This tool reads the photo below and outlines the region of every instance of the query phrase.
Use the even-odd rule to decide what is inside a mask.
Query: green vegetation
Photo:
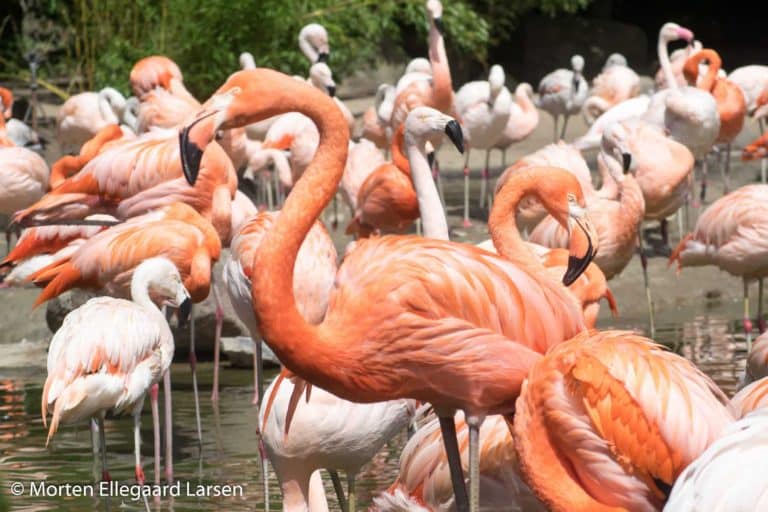
[[[0,62],[11,74],[27,68],[23,55],[33,48],[47,56],[40,77],[71,77],[70,91],[95,89],[109,84],[127,92],[129,69],[138,58],[151,54],[165,54],[175,60],[184,72],[186,83],[194,94],[203,98],[218,86],[228,74],[238,69],[238,54],[247,50],[253,54],[258,65],[272,67],[291,73],[306,73],[306,61],[297,49],[297,35],[303,25],[314,21],[325,25],[329,33],[332,50],[330,63],[336,75],[342,77],[351,70],[380,58],[404,59],[403,43],[425,41],[427,27],[423,0],[20,0],[17,14],[0,21],[2,40]],[[509,3],[490,0],[444,0],[444,20],[447,32],[449,51],[475,63],[485,63],[488,46],[502,46],[522,14],[534,9],[553,15],[558,12],[572,12],[587,5],[590,0],[515,0]]]

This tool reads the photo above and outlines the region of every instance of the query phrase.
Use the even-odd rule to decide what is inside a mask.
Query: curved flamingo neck
[[[708,67],[707,72],[698,86],[699,88],[710,92],[714,89],[717,79],[719,70],[721,69],[721,60],[719,56],[714,50],[708,49],[702,49],[687,60],[685,64],[686,71],[689,71],[694,76],[692,85],[696,86],[696,81],[698,77],[699,64],[704,60],[708,61]]]
[[[411,171],[411,176],[417,196],[424,237],[448,241],[450,236],[444,210],[440,199],[426,154],[423,141],[408,141],[406,148]]]
[[[547,179],[546,173],[540,169],[552,170],[549,168],[537,168],[514,173],[507,181],[499,192],[495,200],[489,217],[488,228],[496,251],[503,257],[535,271],[539,275],[545,275],[546,269],[530,248],[522,239],[516,223],[516,215],[519,203],[525,196],[532,195],[540,198],[538,186],[538,180]]]
[[[429,44],[429,58],[432,70],[433,94],[434,103],[435,108],[445,113],[449,113],[453,106],[453,93],[450,69],[447,56],[444,45],[444,39],[438,30],[433,20],[430,21]]]
[[[412,175],[409,160],[403,152],[404,140],[405,123],[401,123],[397,130],[392,140],[391,149],[391,153],[392,163],[401,171],[408,176]]]
[[[515,92],[516,102],[523,112],[530,112],[536,109],[535,105],[529,93],[528,87],[521,85],[517,87]]]
[[[658,58],[667,84],[670,89],[677,89],[678,87],[670,62],[668,50],[668,42],[661,33],[659,36],[657,48]]]
[[[57,187],[68,178],[80,170],[80,160],[77,156],[67,155],[59,159],[52,165],[49,178],[49,186],[52,190]]]
[[[318,326],[309,324],[298,311],[293,289],[294,268],[297,255],[303,241],[318,217],[332,198],[342,177],[347,157],[349,138],[349,127],[343,115],[332,99],[321,92],[286,75],[266,69],[241,72],[251,78],[245,84],[243,114],[235,116],[235,122],[245,125],[278,114],[294,111],[303,113],[315,123],[319,133],[319,143],[314,157],[288,197],[272,229],[267,233],[254,258],[252,296],[255,311],[263,335],[280,360],[291,370],[305,377],[311,382],[326,381],[329,373],[333,373],[333,365],[325,363],[327,355],[322,347],[331,336],[323,337],[323,323]],[[267,106],[254,113],[248,112],[251,102],[266,102]],[[258,291],[271,290],[267,294]]]

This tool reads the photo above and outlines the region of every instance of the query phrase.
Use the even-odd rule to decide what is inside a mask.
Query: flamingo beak
[[[329,52],[324,52],[322,51],[318,53],[317,61],[318,63],[322,62],[327,63],[329,59]]]
[[[632,157],[630,153],[624,152],[622,152],[622,163],[624,175],[628,173],[630,169],[632,161]]]
[[[179,134],[180,152],[183,173],[188,183],[194,186],[196,180],[199,173],[200,165],[204,150],[210,141],[214,139],[218,127],[215,125],[214,116],[219,111],[213,110],[200,116],[189,125],[183,128]]]
[[[434,151],[430,151],[427,155],[428,164],[431,170],[434,168],[435,157],[435,153]]]
[[[458,122],[452,119],[446,124],[445,128],[445,132],[448,137],[460,153],[464,154],[464,149],[463,134],[462,130]]]
[[[435,26],[439,33],[444,36],[444,26],[441,17],[437,17],[433,19]]]
[[[183,328],[188,322],[190,318],[192,310],[192,303],[191,298],[187,297],[178,307],[178,327]]]
[[[330,97],[334,97],[336,93],[336,86],[334,85],[330,85],[326,87],[328,92],[328,94]]]
[[[569,246],[569,252],[568,265],[562,281],[565,286],[569,286],[579,278],[593,259],[597,251],[597,247],[593,242],[593,238],[597,240],[596,232],[589,221],[583,217],[571,217],[570,221],[576,224],[578,229],[571,230],[571,234]]]

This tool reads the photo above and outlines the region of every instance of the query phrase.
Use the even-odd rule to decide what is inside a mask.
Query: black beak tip
[[[563,284],[567,287],[577,280],[586,268],[591,259],[591,254],[584,258],[578,258],[573,256],[569,256],[567,269],[562,279]]]
[[[436,28],[441,35],[444,35],[444,25],[441,17],[438,17],[434,18],[434,23]]]
[[[460,153],[464,154],[464,147],[463,134],[460,124],[455,120],[451,120],[446,124],[445,131],[446,134],[455,146]]]
[[[185,326],[189,321],[192,309],[192,303],[191,298],[188,297],[179,305],[178,310],[178,325],[180,328]]]
[[[625,174],[629,172],[630,166],[631,166],[632,158],[631,154],[627,153],[622,153],[622,160],[623,170]]]
[[[318,54],[317,61],[318,62],[323,62],[327,63],[329,59],[329,53],[327,52],[321,52]]]
[[[435,153],[436,152],[432,151],[428,153],[427,158],[430,169],[431,169],[434,167],[435,157]]]
[[[330,97],[334,97],[336,93],[336,87],[334,86],[328,86],[327,89],[328,93]]]
[[[194,186],[196,179],[198,175],[203,152],[197,145],[189,140],[189,127],[185,127],[179,134],[180,148],[180,152],[182,163],[182,170],[187,181],[190,185]]]

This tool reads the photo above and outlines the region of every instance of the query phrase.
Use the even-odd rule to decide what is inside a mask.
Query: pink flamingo
[[[370,107],[364,112],[363,119],[363,129],[361,137],[370,140],[380,149],[388,149],[390,144],[391,134],[390,122],[395,94],[395,89],[392,85],[386,84],[380,84],[376,93],[374,105]]]
[[[482,172],[480,199],[480,207],[484,208],[487,192],[487,184],[489,176],[489,161],[490,151],[510,119],[512,101],[512,97],[509,91],[505,86],[505,74],[503,68],[495,64],[491,69],[487,80],[469,82],[461,87],[455,96],[455,110],[461,122],[468,147],[485,150],[485,166]],[[464,227],[472,226],[469,217],[469,159],[471,150],[467,149],[465,154],[464,171]]]
[[[733,423],[734,418],[728,407],[728,400],[713,381],[686,359],[664,349],[650,340],[625,331],[584,332],[555,347],[533,366],[516,405],[514,419],[510,421],[523,479],[551,511],[659,510],[663,506],[668,490],[685,469]]]
[[[303,27],[300,32],[298,38],[298,43],[301,51],[310,62],[312,64],[319,62],[327,62],[330,55],[329,40],[326,29],[322,25],[315,23],[311,23]]]
[[[636,72],[627,66],[626,60],[621,54],[614,54],[609,57],[601,73],[593,79],[591,94],[584,103],[582,110],[584,117],[588,124],[592,124],[596,118],[613,106],[638,95],[640,91],[640,80]]]
[[[531,85],[527,83],[520,83],[515,90],[514,101],[511,106],[510,111],[510,115],[504,130],[496,141],[493,147],[502,151],[502,167],[506,169],[506,150],[512,145],[525,139],[535,130],[539,123],[539,112],[534,103],[533,98],[533,89]]]
[[[20,209],[28,207],[43,196],[48,188],[49,172],[47,164],[37,153],[25,148],[9,146],[5,148],[0,144],[0,192],[0,214],[11,215]],[[11,251],[11,229],[6,227],[6,238],[7,250]],[[0,120],[0,142],[2,142],[2,120]]]
[[[489,220],[491,234],[503,258],[467,245],[409,236],[389,236],[360,241],[339,270],[323,322],[312,326],[299,314],[293,293],[294,262],[302,242],[324,207],[329,203],[344,170],[349,136],[344,118],[329,97],[283,74],[265,69],[234,73],[215,95],[216,100],[181,135],[186,177],[194,184],[199,156],[218,130],[256,121],[283,111],[300,111],[313,120],[322,136],[314,159],[289,196],[272,230],[267,233],[254,258],[252,298],[261,333],[290,371],[346,400],[365,402],[412,398],[432,403],[441,417],[459,508],[468,509],[455,441],[453,410],[466,410],[470,425],[470,483],[476,511],[478,474],[478,431],[482,415],[512,411],[513,401],[529,366],[549,348],[583,329],[583,320],[575,302],[562,285],[545,276],[538,261],[521,248],[513,214],[519,198],[532,192],[565,224],[572,226],[572,257],[563,282],[570,284],[591,260],[593,250],[587,221],[583,216],[584,201],[577,181],[568,172],[547,168],[533,170],[500,193]],[[325,340],[334,340],[331,351]],[[474,300],[463,299],[468,292]],[[269,288],[270,294],[257,292]],[[430,353],[429,363],[422,358]]]
[[[57,112],[57,139],[61,147],[65,149],[76,150],[109,124],[121,124],[126,107],[126,101],[120,92],[113,88],[107,87],[98,92],[86,92],[78,94],[67,99]]]
[[[758,326],[760,332],[766,331],[762,313],[763,280],[768,274],[767,258],[768,250],[763,233],[768,227],[768,221],[763,214],[765,205],[768,200],[768,185],[754,184],[742,187],[720,198],[707,208],[698,219],[693,232],[684,237],[670,257],[670,263],[677,262],[678,270],[686,266],[714,265],[732,275],[741,277],[743,281],[743,290],[744,312],[743,323],[747,339],[748,350],[751,346],[752,324],[750,313],[748,286],[750,281],[758,280]]]
[[[173,358],[174,346],[172,334],[163,314],[150,297],[150,293],[156,298],[173,307],[181,307],[190,300],[175,264],[163,258],[151,258],[144,261],[136,268],[130,281],[130,300],[102,297],[94,298],[67,315],[62,326],[55,334],[50,345],[47,363],[48,373],[41,398],[42,416],[45,425],[48,410],[52,408],[52,417],[46,444],[50,442],[60,424],[73,423],[95,416],[99,425],[103,480],[110,480],[107,468],[104,417],[107,411],[128,411],[133,416],[135,468],[136,481],[142,485],[145,479],[140,457],[140,416],[146,392],[167,373]]]

